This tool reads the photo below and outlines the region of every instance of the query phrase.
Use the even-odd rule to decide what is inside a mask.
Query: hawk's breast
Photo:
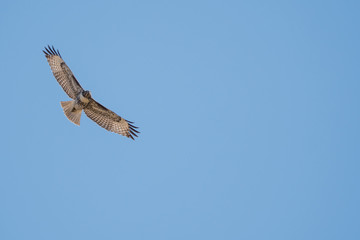
[[[80,95],[79,99],[82,103],[86,104],[89,103],[89,99],[83,96],[81,92],[79,95]]]

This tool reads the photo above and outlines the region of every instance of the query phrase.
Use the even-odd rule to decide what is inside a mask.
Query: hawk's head
[[[91,98],[91,94],[90,91],[83,91],[82,95],[86,98]]]

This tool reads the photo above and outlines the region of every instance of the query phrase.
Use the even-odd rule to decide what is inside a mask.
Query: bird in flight
[[[69,97],[74,100],[68,101],[61,101],[61,105],[66,116],[70,121],[77,125],[80,125],[80,121],[82,109],[88,117],[102,127],[109,131],[114,132],[133,139],[136,137],[138,132],[132,122],[126,120],[94,100],[91,95],[90,91],[85,91],[81,86],[71,71],[62,58],[59,51],[49,45],[43,50],[55,78]]]

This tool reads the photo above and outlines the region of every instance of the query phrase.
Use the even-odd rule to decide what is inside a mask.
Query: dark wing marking
[[[73,74],[70,69],[63,60],[58,50],[57,50],[52,46],[53,47],[47,46],[49,47],[45,47],[45,51],[42,52],[44,52],[48,62],[50,66],[54,76],[63,89],[70,98],[75,99],[76,99],[76,97],[83,89]]]
[[[92,120],[102,127],[109,131],[114,132],[133,139],[134,141],[134,136],[137,137],[136,133],[140,133],[136,129],[132,122],[126,120],[110,110],[106,108],[97,102],[93,99],[90,99],[90,101],[84,109],[85,114]]]

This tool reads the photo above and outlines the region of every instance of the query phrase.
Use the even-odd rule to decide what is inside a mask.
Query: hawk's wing
[[[139,133],[132,124],[133,122],[128,121],[118,115],[110,110],[106,108],[91,98],[89,103],[84,109],[85,114],[99,125],[109,131],[114,132],[133,139],[134,141],[134,136],[137,137],[136,133]]]
[[[44,47],[46,51],[43,51],[47,60],[56,79],[68,96],[73,99],[76,99],[76,96],[83,90],[81,86],[73,74],[70,69],[63,60],[58,50],[57,51],[52,47],[48,46],[48,48]]]

